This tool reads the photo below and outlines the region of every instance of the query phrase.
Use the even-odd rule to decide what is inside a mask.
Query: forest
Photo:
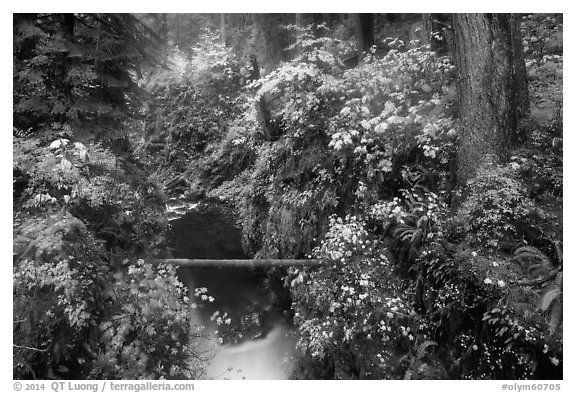
[[[251,309],[247,318],[217,308],[219,297],[208,288],[191,286],[180,266],[152,261],[179,258],[171,240],[179,222],[169,218],[170,206],[181,204],[184,218],[193,214],[191,206],[206,206],[231,221],[210,219],[215,228],[182,242],[198,242],[227,259],[226,248],[203,238],[237,231],[242,254],[248,259],[301,261],[300,265],[273,265],[256,269],[251,278],[284,326],[294,343],[282,379],[355,379],[560,380],[563,376],[563,14],[245,14],[94,14],[13,13],[13,379],[210,379],[211,354],[204,346],[210,335],[195,316],[195,309],[211,309],[211,320],[225,348],[274,335],[262,311]],[[209,267],[202,274],[226,286],[235,281]]]

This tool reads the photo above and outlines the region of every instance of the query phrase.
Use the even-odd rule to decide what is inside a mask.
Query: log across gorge
[[[177,266],[199,268],[221,268],[225,267],[236,268],[265,268],[299,266],[318,267],[324,262],[319,259],[197,259],[175,258],[171,258],[169,259],[148,259],[147,262],[157,265],[158,264],[168,264]]]
[[[319,266],[328,262],[314,259],[251,259],[242,248],[242,235],[232,214],[219,201],[181,201],[175,198],[167,206],[170,223],[170,230],[166,241],[173,257],[166,259],[146,258],[147,262],[154,264],[169,264],[177,267],[178,279],[187,286],[190,297],[190,320],[192,331],[201,326],[202,336],[207,339],[194,342],[208,358],[205,379],[289,379],[297,355],[296,337],[291,314],[291,302],[282,283],[282,275],[272,268],[285,267]]]

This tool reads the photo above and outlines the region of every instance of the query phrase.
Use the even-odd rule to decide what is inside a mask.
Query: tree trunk
[[[430,45],[431,50],[441,55],[444,55],[449,53],[453,53],[453,32],[450,25],[451,21],[451,14],[439,14],[425,13],[421,15],[427,37],[427,40]]]
[[[297,26],[301,27],[305,27],[309,24],[307,14],[300,13],[296,13],[298,14],[295,14],[296,24]]]
[[[220,14],[221,35],[222,44],[225,46],[226,46],[226,14],[222,13],[223,14]]]
[[[161,17],[160,24],[160,33],[162,56],[162,64],[166,64],[167,63],[168,53],[168,28],[167,15],[166,13],[162,13],[160,17]]]
[[[65,96],[71,101],[73,100],[73,83],[70,82],[68,78],[68,73],[74,63],[77,63],[77,60],[73,60],[69,58],[67,52],[62,51],[56,55],[58,57],[60,66],[58,69],[59,74],[55,81],[56,84],[59,85],[59,89],[64,92]],[[67,41],[71,43],[75,42],[74,32],[75,28],[75,16],[71,13],[61,14],[61,28],[65,35]],[[55,115],[59,122],[64,123],[67,119],[67,114],[63,111],[61,114]]]
[[[295,14],[296,25],[305,28],[312,24],[312,32],[316,38],[324,36],[325,30],[320,30],[316,27],[324,22],[324,14],[320,13],[315,13],[313,14]]]
[[[66,13],[68,14],[62,14],[62,28],[64,32],[69,36],[67,37],[72,37],[74,36],[74,32],[75,20],[74,14],[70,13]]]
[[[460,136],[460,143],[458,151],[458,180],[463,186],[469,178],[474,178],[477,168],[491,156],[497,159],[504,159],[510,147],[520,141],[523,137],[520,127],[520,120],[528,113],[529,107],[526,75],[517,17],[510,14],[453,14],[456,46],[455,51],[455,60],[458,72],[458,91],[460,106],[459,120]]]
[[[262,67],[268,68],[273,68],[282,61],[288,60],[284,49],[289,45],[289,39],[286,32],[280,27],[282,15],[280,14],[254,14],[254,18],[256,33],[262,46],[261,57],[259,57],[259,62]]]
[[[357,14],[357,35],[356,33],[358,53],[367,52],[375,43],[374,34],[374,15],[369,13],[365,13],[363,14]]]
[[[260,79],[260,71],[256,55],[252,54],[251,53],[249,57],[250,59],[250,64],[248,81],[254,81]]]
[[[298,27],[304,29],[311,25],[312,21],[311,14],[297,13],[295,16],[295,22]],[[301,47],[297,47],[291,52],[290,57],[295,58],[301,54]],[[292,37],[292,42],[297,42],[298,37],[300,33],[297,31],[295,31]],[[314,27],[311,28],[315,31]]]
[[[175,15],[175,45],[178,49],[180,46],[180,36],[179,19],[179,15],[177,12]]]

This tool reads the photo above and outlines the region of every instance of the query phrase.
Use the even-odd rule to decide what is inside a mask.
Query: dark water
[[[173,249],[174,257],[226,259],[238,259],[247,258],[241,246],[241,231],[236,227],[233,219],[227,216],[228,212],[224,207],[219,207],[215,204],[199,204],[179,219],[171,221],[172,231],[170,242]]]
[[[274,293],[268,288],[265,271],[242,268],[179,268],[179,278],[189,287],[191,300],[195,299],[193,295],[195,289],[206,288],[206,295],[214,298],[213,302],[197,299],[198,307],[191,310],[191,319],[193,324],[206,326],[205,332],[215,342],[221,341],[211,365],[208,369],[208,378],[239,379],[283,379],[287,377],[287,365],[289,357],[294,351],[294,341],[290,336],[290,329],[284,318]],[[200,204],[180,218],[171,221],[172,229],[169,240],[175,258],[239,259],[247,258],[241,246],[241,233],[226,211],[217,204]],[[225,314],[224,322],[217,324],[217,317]]]

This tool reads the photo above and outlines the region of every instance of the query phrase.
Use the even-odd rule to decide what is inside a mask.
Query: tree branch
[[[45,352],[49,349],[48,348],[44,349],[40,349],[26,346],[22,346],[14,344],[13,343],[13,347],[20,349],[24,349],[29,350],[40,352]]]

